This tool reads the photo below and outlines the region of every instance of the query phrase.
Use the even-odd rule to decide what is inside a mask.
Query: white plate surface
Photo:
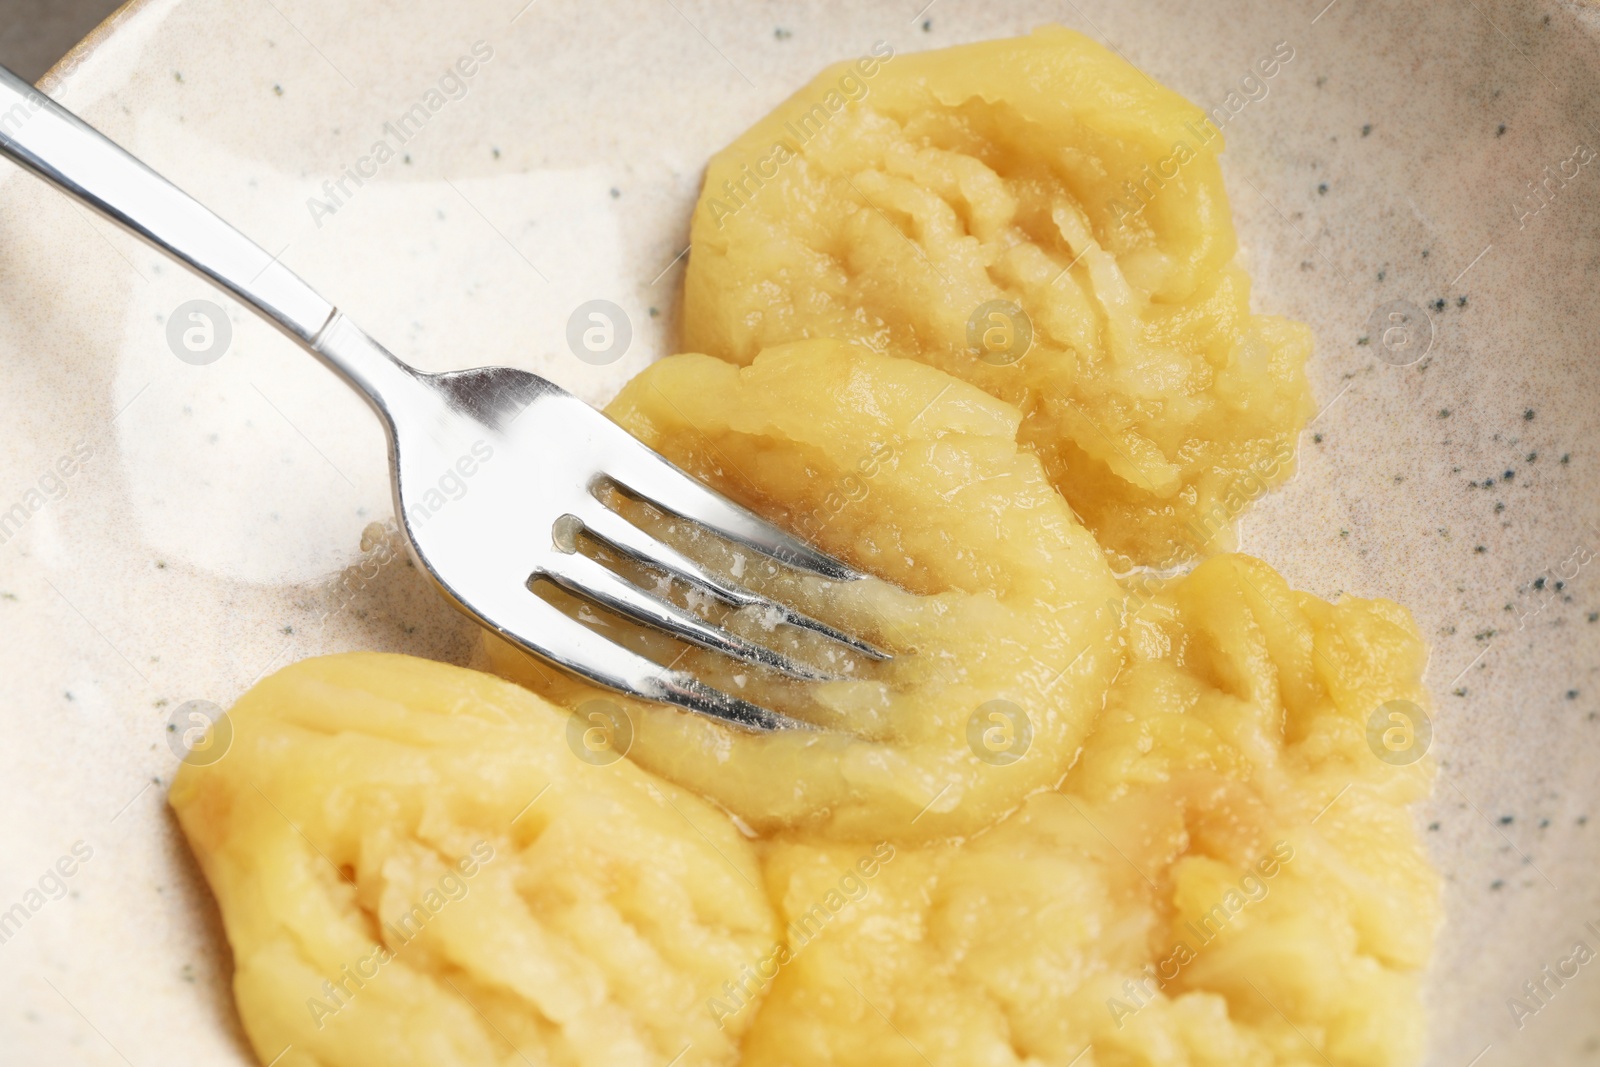
[[[1024,31],[1050,20],[1083,30],[1206,107],[1230,108],[1224,168],[1260,309],[1304,318],[1318,337],[1310,372],[1322,411],[1304,439],[1300,474],[1246,516],[1244,545],[1317,594],[1388,595],[1411,607],[1430,642],[1440,784],[1417,818],[1445,878],[1447,917],[1428,987],[1432,1067],[1591,1063],[1600,1055],[1600,962],[1588,966],[1518,1028],[1506,1002],[1600,926],[1600,565],[1600,479],[1600,161],[1572,165],[1578,146],[1600,151],[1600,10],[1583,2],[1309,0],[933,3],[761,3],[702,0],[463,0],[434,4],[142,0],[125,9],[42,83],[47,90],[242,227],[405,357],[431,370],[509,362],[601,401],[670,342],[689,212],[706,158],[826,64],[886,40],[902,52]],[[391,514],[381,434],[361,403],[311,360],[216,291],[9,166],[0,175],[0,514],[20,502],[27,518],[0,546],[0,912],[45,886],[44,902],[0,948],[0,1064],[249,1063],[227,988],[229,965],[216,914],[163,797],[177,761],[168,717],[187,700],[231,701],[266,671],[302,655],[371,647],[468,662],[474,636],[397,564],[338,593],[342,572],[361,565],[361,530]],[[625,307],[635,338],[621,362],[595,369],[566,350],[567,316],[594,297]],[[1394,299],[1425,308],[1434,334],[1425,360],[1395,367],[1359,341],[1374,309]],[[166,322],[192,299],[224,307],[233,335],[221,359],[199,367],[174,358]],[[478,41],[493,55],[402,144],[384,127],[408,113]],[[382,138],[401,152],[328,213],[307,205]],[[1246,97],[1244,78],[1281,41],[1295,49],[1292,62]],[[58,883],[48,872],[77,845],[92,855]]]

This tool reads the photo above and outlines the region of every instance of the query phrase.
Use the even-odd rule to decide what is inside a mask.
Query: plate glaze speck
[[[1412,609],[1431,644],[1432,736],[1442,775],[1417,817],[1445,880],[1446,921],[1428,983],[1429,1066],[1591,1063],[1600,1044],[1600,970],[1592,966],[1531,1002],[1523,988],[1585,941],[1600,949],[1600,428],[1600,158],[1600,16],[1589,2],[1239,2],[1200,9],[1170,0],[1112,3],[763,4],[552,0],[406,5],[135,0],[45,79],[43,87],[256,238],[403,357],[431,370],[502,362],[540,372],[596,403],[671,344],[690,211],[706,158],[827,64],[887,41],[900,52],[1016,33],[1056,20],[1092,35],[1218,116],[1228,147],[1222,161],[1258,308],[1307,320],[1318,340],[1309,370],[1321,410],[1303,438],[1297,477],[1246,513],[1241,544],[1314,593],[1390,596]],[[163,799],[199,701],[224,707],[264,673],[298,656],[367,647],[470,662],[475,636],[380,538],[391,511],[381,430],[354,395],[300,351],[206,284],[9,166],[0,177],[0,697],[9,730],[1,751],[0,912],[24,904],[0,943],[0,1059],[7,1063],[250,1063],[227,988],[231,967],[215,911]],[[574,311],[598,299],[622,309],[631,335],[626,350],[583,359],[567,343]],[[1280,45],[1294,54],[1270,80],[1250,75]],[[1513,1018],[1511,997],[1539,1010]]]

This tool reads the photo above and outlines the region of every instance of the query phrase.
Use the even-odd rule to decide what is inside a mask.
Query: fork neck
[[[319,359],[365,397],[374,409],[392,428],[399,410],[418,401],[428,394],[416,370],[397,358],[341,312],[335,310],[325,326],[304,345]]]

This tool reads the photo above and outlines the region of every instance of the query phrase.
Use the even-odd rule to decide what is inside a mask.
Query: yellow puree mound
[[[743,364],[774,343],[830,336],[933,365],[1011,403],[1024,414],[1019,440],[1043,459],[1049,478],[1119,564],[1168,565],[1226,545],[1231,519],[1252,499],[1291,471],[1294,441],[1311,408],[1303,370],[1311,335],[1301,324],[1249,312],[1249,278],[1234,262],[1236,241],[1217,158],[1223,139],[1197,108],[1078,33],[1050,27],[1031,35],[910,56],[868,57],[827,70],[712,160],[693,222],[685,302],[685,347]]]
[[[1405,806],[1427,793],[1432,763],[1409,758],[1388,708],[1425,708],[1423,645],[1406,611],[1387,600],[1322,602],[1249,557],[1216,554],[1173,582],[1119,586],[1111,567],[1203,555],[1249,496],[1286,471],[1305,408],[1303,327],[1249,314],[1212,149],[1200,145],[1137,213],[1106,207],[1124,175],[1167,155],[1197,111],[1079,36],[1054,29],[1027,38],[831,69],[715,160],[695,222],[686,332],[701,354],[658,361],[626,387],[609,414],[684,467],[877,577],[845,587],[794,575],[661,517],[639,516],[717,567],[895,652],[880,665],[741,612],[725,623],[835,671],[840,680],[800,688],[693,653],[678,665],[829,730],[758,735],[590,689],[490,643],[496,677],[406,657],[354,654],[303,661],[258,684],[229,713],[233,744],[219,761],[183,765],[170,797],[220,905],[236,962],[235,997],[257,1055],[285,1067],[396,1065],[1118,1067],[1194,1065],[1396,1067],[1418,1060],[1424,1034],[1417,989],[1438,918],[1437,887]],[[999,299],[1022,313],[1034,334],[1026,354],[1010,362],[964,348],[968,308]],[[716,204],[752,153],[768,156],[740,202]],[[768,149],[809,114],[814,127],[784,162]]]

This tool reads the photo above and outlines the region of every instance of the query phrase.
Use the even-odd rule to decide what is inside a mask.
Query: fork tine
[[[882,661],[892,658],[888,653],[860,639],[776,601],[751,591],[712,572],[678,550],[654,537],[619,514],[596,501],[596,507],[585,509],[587,514],[574,517],[590,535],[619,552],[640,563],[704,589],[731,605],[758,608],[776,613],[788,624],[817,633],[872,659]]]
[[[594,631],[528,591],[511,585],[490,598],[476,598],[485,607],[479,617],[509,642],[555,666],[607,688],[645,700],[668,703],[746,729],[761,731],[795,730],[814,731],[816,727],[713,688],[684,673],[668,669]]]
[[[671,703],[690,711],[707,715],[746,727],[767,731],[788,730],[820,732],[819,728],[809,723],[789,717],[723,692],[681,672],[670,672],[662,679],[662,693],[653,699]]]
[[[703,484],[614,425],[617,437],[605,474],[624,492],[685,520],[704,526],[721,536],[785,564],[836,581],[863,580],[864,574],[820,551]]]
[[[806,681],[830,681],[835,676],[795,661],[789,657],[708,623],[697,615],[650,594],[589,557],[574,553],[550,559],[535,574],[551,580],[568,591],[633,620],[704,648],[719,652],[742,661],[767,667]]]

